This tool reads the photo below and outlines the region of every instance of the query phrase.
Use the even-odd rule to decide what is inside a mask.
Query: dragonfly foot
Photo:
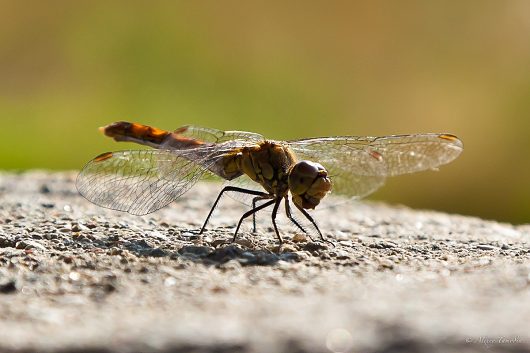
[[[322,242],[330,244],[331,246],[335,248],[336,246],[336,244],[329,240],[322,237],[321,240]]]
[[[319,242],[326,244],[326,243],[332,246],[332,247],[336,247],[336,244],[330,240],[326,239],[323,235],[323,234],[319,232],[320,236],[320,239],[316,240]],[[308,234],[307,234],[310,239],[314,242],[313,238]]]
[[[282,246],[285,244],[282,242],[280,243],[276,246],[272,248],[272,252],[278,254],[282,253],[281,252]]]

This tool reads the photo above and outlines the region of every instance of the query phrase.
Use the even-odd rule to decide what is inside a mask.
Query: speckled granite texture
[[[79,197],[74,185],[75,173],[28,172],[21,174],[0,173],[0,352],[401,352],[530,352],[530,226],[514,226],[474,218],[372,203],[348,203],[314,213],[322,230],[337,246],[309,242],[285,223],[281,228],[287,243],[278,251],[267,212],[258,216],[258,232],[250,233],[250,220],[235,245],[220,244],[230,237],[237,219],[247,207],[227,198],[215,214],[208,232],[200,237],[192,232],[200,227],[220,187],[216,184],[201,184],[172,205],[151,215],[139,217],[100,208]]]

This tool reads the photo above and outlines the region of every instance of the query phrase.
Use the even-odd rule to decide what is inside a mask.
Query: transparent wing
[[[78,176],[76,185],[80,193],[88,200],[100,206],[116,210],[124,211],[136,215],[144,215],[155,211],[167,205],[186,192],[202,177],[209,173],[209,169],[215,170],[215,164],[221,157],[221,153],[211,154],[198,159],[196,152],[190,151],[144,150],[133,150],[129,151],[109,152],[97,157],[88,163]]]
[[[251,143],[256,143],[264,140],[265,138],[261,135],[256,133],[240,131],[224,131],[211,128],[207,128],[189,125],[178,128],[174,132],[175,134],[196,140],[213,143],[220,143],[234,140],[247,141]]]
[[[386,178],[386,166],[382,159],[376,154],[372,153],[366,149],[351,149],[347,145],[338,142],[343,138],[325,138],[321,139],[315,139],[298,141],[289,143],[290,147],[294,150],[299,160],[311,160],[319,163],[323,165],[329,173],[332,183],[332,192],[337,193],[356,198],[361,198],[373,192],[382,186]]]
[[[308,159],[322,164],[331,175],[334,191],[345,195],[361,197],[373,192],[383,184],[386,177],[436,168],[453,160],[462,152],[463,148],[462,142],[455,136],[448,134],[417,134],[415,135],[397,135],[381,137],[358,137],[352,136],[315,138],[286,142],[294,151],[299,159]]]
[[[232,186],[250,190],[265,192],[265,189],[258,183],[254,181],[249,177],[244,174],[240,176],[231,180],[228,180],[225,182],[225,186]],[[248,206],[252,206],[252,199],[256,196],[241,193],[237,192],[229,192],[228,194],[231,198]]]

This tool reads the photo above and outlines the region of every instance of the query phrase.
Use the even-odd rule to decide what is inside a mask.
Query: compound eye
[[[312,179],[316,178],[319,169],[317,164],[309,161],[301,161],[296,164],[293,169],[298,176],[302,178],[308,178]]]
[[[319,172],[319,164],[308,161],[300,161],[294,166],[290,172],[289,177],[289,188],[293,194],[302,194],[307,191],[317,177]]]

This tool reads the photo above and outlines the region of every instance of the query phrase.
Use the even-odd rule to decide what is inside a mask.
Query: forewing
[[[334,191],[345,195],[362,197],[374,191],[384,183],[385,177],[431,169],[435,169],[439,166],[451,162],[460,154],[463,148],[461,141],[453,135],[445,134],[418,134],[414,135],[399,135],[380,137],[358,137],[352,136],[316,138],[288,142],[289,146],[293,149],[299,159],[309,159],[322,164],[331,175]]]
[[[378,155],[372,154],[367,149],[358,149],[352,148],[346,144],[343,138],[327,138],[325,139],[317,139],[305,140],[289,143],[290,147],[294,150],[296,155],[299,160],[310,160],[322,164],[328,172],[332,182],[332,192],[341,194],[352,197],[359,198],[363,197],[373,192],[383,185],[386,177],[386,165]]]
[[[155,211],[167,205],[186,192],[203,176],[208,173],[208,167],[215,163],[216,157],[211,156],[205,157],[201,160],[191,160],[191,151],[183,151],[179,153],[165,150],[133,150],[105,153],[95,158],[86,165],[77,178],[76,186],[81,194],[90,201],[100,206],[116,210],[124,211],[136,215],[144,215]]]
[[[399,135],[375,138],[368,146],[369,149],[381,155],[387,166],[387,176],[393,176],[427,170],[434,170],[440,166],[449,163],[458,157],[463,149],[463,144],[456,136],[448,134],[417,134],[413,135]]]

